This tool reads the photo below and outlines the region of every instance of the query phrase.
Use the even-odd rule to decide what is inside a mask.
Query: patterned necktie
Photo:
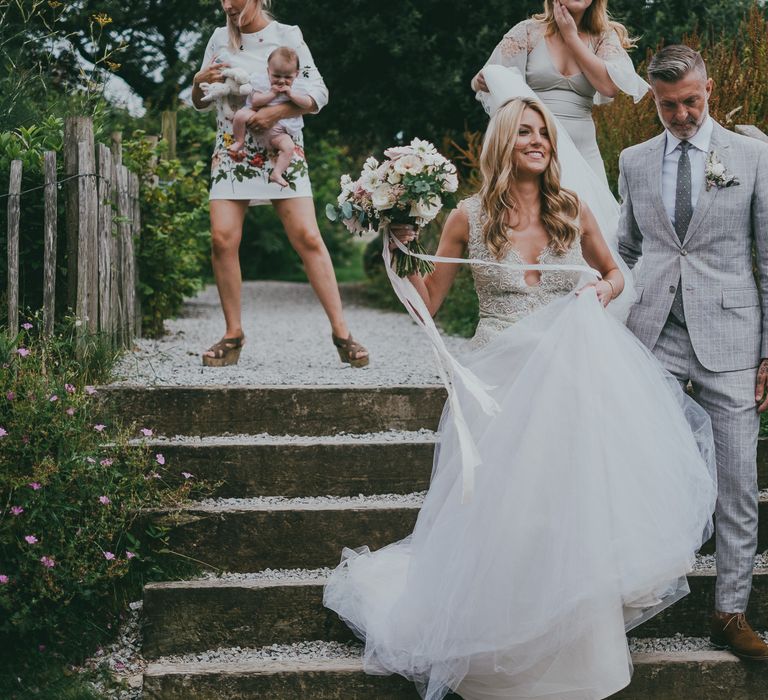
[[[675,230],[682,244],[686,234],[692,217],[691,178],[691,166],[688,152],[690,148],[690,143],[686,141],[682,141],[679,146],[681,150],[681,154],[678,163],[675,206]]]
[[[675,230],[682,245],[691,220],[693,211],[691,197],[691,166],[688,152],[690,148],[690,142],[682,141],[679,145],[681,153],[678,163],[675,206]],[[685,326],[685,320],[682,293],[682,278],[678,283],[670,314],[681,324]]]

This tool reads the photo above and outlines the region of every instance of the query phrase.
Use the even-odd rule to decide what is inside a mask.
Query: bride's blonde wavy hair
[[[592,4],[586,9],[579,28],[584,31],[598,38],[611,29],[615,30],[623,48],[627,50],[636,46],[636,39],[632,38],[623,24],[612,20],[607,8],[608,0],[593,0]],[[546,28],[545,34],[549,36],[558,33],[558,27],[554,15],[554,5],[553,0],[545,0],[543,13],[535,14],[532,18],[545,24]]]
[[[521,98],[510,101],[498,110],[492,118],[485,135],[480,160],[482,183],[479,194],[485,216],[482,231],[484,243],[490,252],[499,260],[504,258],[511,245],[507,235],[508,225],[507,220],[509,212],[518,212],[519,206],[510,189],[517,176],[517,155],[515,147],[524,111],[528,107],[537,112],[543,119],[547,129],[551,146],[550,164],[540,178],[541,198],[541,220],[550,237],[553,250],[558,254],[564,254],[580,236],[578,221],[580,207],[578,197],[572,191],[562,188],[560,182],[560,167],[557,155],[557,135],[556,128],[546,109],[535,99]]]
[[[273,19],[272,15],[268,12],[272,0],[246,0],[245,5],[235,21],[227,14],[227,26],[229,37],[229,46],[232,51],[239,51],[242,43],[242,38],[241,27],[246,26],[256,18],[261,11],[269,20]]]

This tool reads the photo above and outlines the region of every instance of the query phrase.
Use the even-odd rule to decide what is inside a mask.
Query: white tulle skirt
[[[369,674],[399,673],[413,680],[424,699],[437,700],[452,689],[467,700],[510,698],[593,700],[607,697],[629,683],[632,668],[624,632],[684,596],[695,552],[709,535],[716,496],[714,450],[709,419],[630,332],[602,309],[593,292],[563,297],[501,333],[487,345],[464,359],[464,364],[490,385],[502,411],[492,417],[482,413],[470,396],[459,396],[483,462],[476,472],[476,490],[471,503],[461,504],[461,463],[453,421],[445,410],[431,484],[412,536],[371,553],[365,546],[346,550],[326,586],[324,600],[365,641],[364,664]]]

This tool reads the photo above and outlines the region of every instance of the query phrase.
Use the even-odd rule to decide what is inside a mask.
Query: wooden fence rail
[[[135,246],[140,234],[139,178],[122,164],[122,141],[119,133],[113,133],[111,147],[94,143],[92,121],[87,117],[73,117],[66,120],[63,155],[66,191],[65,210],[67,245],[67,304],[87,332],[107,334],[119,346],[128,347],[140,333],[141,323]],[[57,231],[57,153],[50,150],[44,154],[44,192],[43,331],[47,336],[53,333],[55,307]],[[11,165],[8,198],[8,331],[14,335],[18,332],[19,306],[19,236],[21,208],[22,161],[14,160]]]

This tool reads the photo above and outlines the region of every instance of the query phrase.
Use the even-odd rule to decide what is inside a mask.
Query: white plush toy
[[[210,102],[214,100],[221,100],[224,116],[230,119],[234,118],[234,111],[228,99],[223,99],[231,95],[239,96],[251,94],[252,88],[249,82],[249,75],[247,71],[241,68],[227,68],[221,71],[221,75],[225,78],[225,82],[201,83],[200,86],[205,94],[201,101],[206,102]]]

